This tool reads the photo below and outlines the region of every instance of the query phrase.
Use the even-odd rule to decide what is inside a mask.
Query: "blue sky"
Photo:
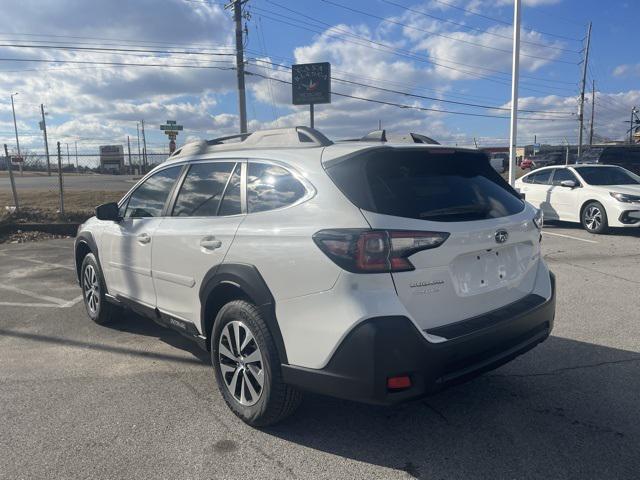
[[[384,127],[397,132],[417,131],[451,144],[505,145],[509,134],[507,118],[509,102],[513,2],[508,0],[295,0],[248,0],[247,71],[273,78],[247,77],[249,129],[308,123],[307,109],[290,105],[290,64],[326,60],[332,63],[333,91],[372,100],[368,102],[334,95],[332,104],[316,107],[316,126],[334,138],[355,136],[376,128],[380,119]],[[146,119],[150,150],[163,151],[167,144],[157,125],[173,118],[186,127],[177,141],[235,133],[238,129],[237,104],[233,66],[233,22],[221,3],[196,0],[115,0],[110,2],[5,0],[0,52],[0,61],[0,141],[15,148],[9,94],[17,91],[16,110],[22,147],[36,152],[44,148],[38,127],[39,103],[46,104],[51,142],[78,142],[80,151],[93,152],[100,144],[123,143],[128,135],[136,138],[136,120]],[[577,139],[577,109],[583,40],[589,20],[593,22],[592,50],[589,64],[586,127],[591,113],[591,79],[596,80],[596,138],[622,139],[632,105],[640,105],[640,60],[631,42],[640,13],[639,1],[523,0],[519,143],[532,143],[535,134],[545,144]],[[400,104],[411,108],[400,108],[379,102]]]

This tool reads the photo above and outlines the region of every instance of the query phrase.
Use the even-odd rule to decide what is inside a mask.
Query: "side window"
[[[566,169],[556,169],[553,178],[553,185],[560,185],[562,181],[568,180],[572,180],[578,184],[580,184],[575,176],[570,170]]]
[[[147,179],[130,195],[124,214],[124,218],[133,218],[156,217],[161,215],[166,201],[171,190],[182,169],[182,165],[167,168],[158,172]]]
[[[288,171],[281,167],[273,165],[260,163],[249,163],[247,177],[247,200],[248,212],[252,213],[276,209],[292,204],[302,198],[306,193],[305,187]]]
[[[522,178],[522,182],[525,183],[533,183],[533,181],[535,174],[530,174]]]
[[[212,162],[210,163],[199,163],[191,165],[179,192],[172,212],[172,216],[216,216],[223,193],[232,170],[236,162]]]
[[[241,204],[241,164],[237,163],[226,190],[223,197],[218,214],[220,216],[236,215],[242,213]]]
[[[533,179],[532,183],[537,184],[546,184],[546,185],[550,184],[550,180],[552,172],[553,169],[547,169],[549,170],[544,170],[537,173],[536,173],[534,178]]]

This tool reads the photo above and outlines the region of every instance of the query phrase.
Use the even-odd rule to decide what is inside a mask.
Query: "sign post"
[[[167,120],[165,125],[160,125],[160,130],[164,132],[168,137],[170,141],[169,144],[169,151],[171,155],[176,149],[176,139],[179,132],[183,130],[183,125],[178,125],[175,120]]]
[[[300,64],[292,65],[292,103],[295,105],[309,105],[310,117],[310,127],[314,129],[314,105],[318,104],[331,103],[331,65],[326,61],[321,63]]]
[[[7,144],[4,144],[5,157],[7,163],[7,167],[9,175],[13,198],[14,200],[15,212],[19,211],[19,207],[18,198],[15,185],[12,168],[12,159],[9,157]]]

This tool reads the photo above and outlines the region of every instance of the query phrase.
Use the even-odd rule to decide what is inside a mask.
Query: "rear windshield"
[[[452,150],[398,149],[389,148],[371,151],[339,162],[327,167],[328,174],[345,195],[358,207],[373,212],[401,217],[444,222],[467,221],[497,218],[516,214],[524,209],[524,203],[519,196],[490,165],[485,154]]]

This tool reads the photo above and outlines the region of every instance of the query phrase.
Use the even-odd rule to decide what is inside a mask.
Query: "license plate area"
[[[519,280],[525,273],[533,260],[533,247],[530,243],[526,242],[464,254],[455,258],[450,265],[450,269],[454,287],[458,296],[469,296],[487,292],[505,287]]]

